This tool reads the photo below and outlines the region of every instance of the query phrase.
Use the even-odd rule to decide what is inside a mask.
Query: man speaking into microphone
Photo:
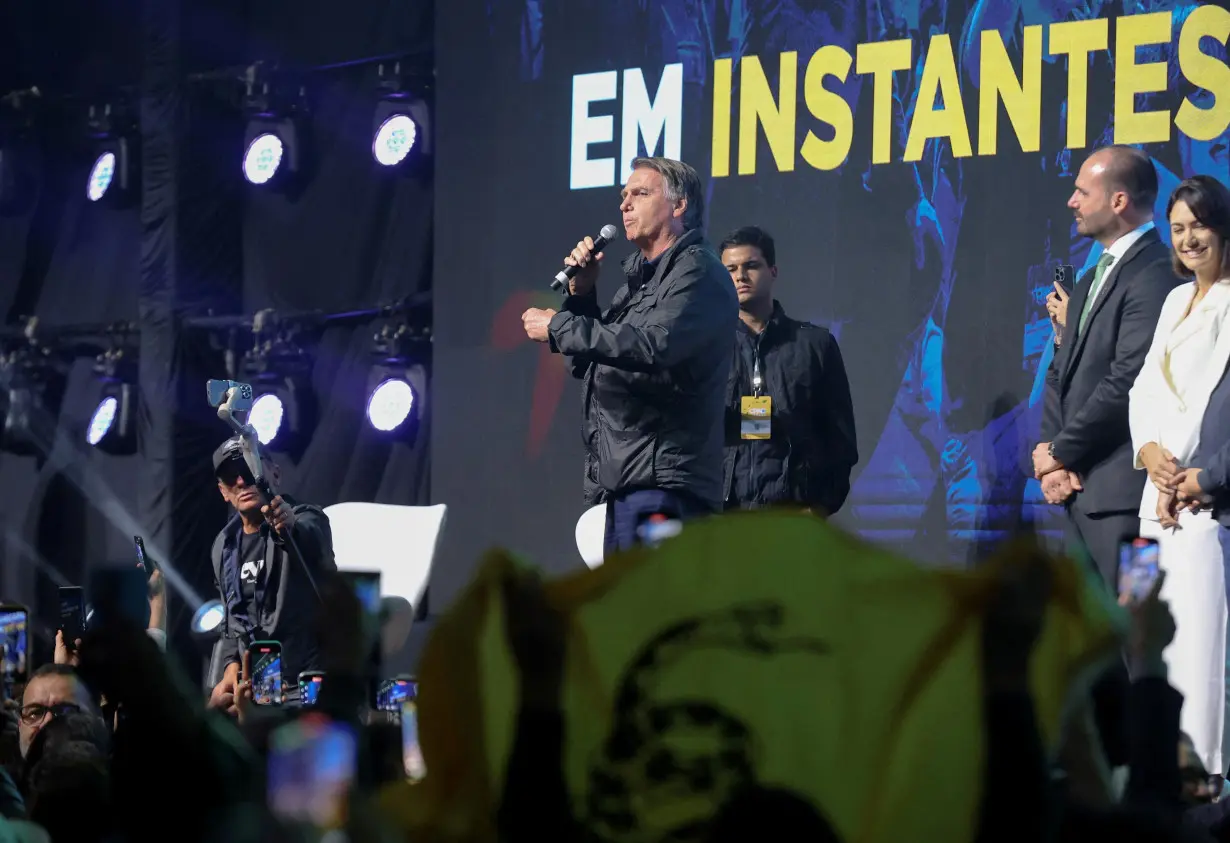
[[[588,236],[564,259],[567,266],[577,268],[568,281],[568,295],[559,310],[531,308],[521,317],[529,339],[549,343],[552,351],[564,355],[572,375],[584,381],[583,435],[586,446],[585,497],[588,504],[606,503],[605,551],[609,553],[639,544],[642,527],[657,515],[682,520],[720,510],[723,499],[723,419],[726,384],[731,363],[730,347],[738,319],[738,303],[723,264],[702,237],[703,185],[696,171],[684,162],[659,157],[635,159],[619,204],[626,236],[638,249],[622,263],[623,275],[608,309],[599,307],[596,286],[604,255]]]

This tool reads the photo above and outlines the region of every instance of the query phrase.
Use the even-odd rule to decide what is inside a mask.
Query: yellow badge
[[[766,440],[771,438],[771,398],[767,396],[742,396],[741,401],[741,440]]]

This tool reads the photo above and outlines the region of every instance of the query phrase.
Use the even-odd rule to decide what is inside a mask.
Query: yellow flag
[[[564,763],[576,815],[599,840],[652,842],[705,822],[737,787],[752,784],[792,790],[818,806],[844,841],[973,840],[977,820],[983,758],[980,630],[982,614],[1009,559],[998,559],[973,572],[926,569],[847,535],[822,521],[799,513],[760,512],[692,522],[677,539],[547,584],[548,598],[570,621],[563,707],[567,733]],[[423,840],[495,841],[489,818],[501,794],[517,716],[516,670],[505,637],[500,583],[516,569],[514,559],[495,553],[436,629],[420,668],[422,743],[429,774],[410,807],[394,790],[386,801]],[[1069,692],[1115,645],[1122,631],[1123,615],[1081,567],[1056,561],[1051,601],[1032,663],[1032,683],[1043,737],[1055,741]]]

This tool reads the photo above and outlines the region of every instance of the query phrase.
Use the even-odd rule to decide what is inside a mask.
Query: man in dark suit
[[[1047,502],[1067,505],[1071,543],[1084,548],[1112,591],[1116,591],[1118,545],[1123,536],[1139,534],[1138,514],[1146,476],[1134,468],[1128,416],[1129,392],[1144,362],[1166,296],[1181,281],[1173,272],[1169,251],[1156,233],[1152,219],[1159,179],[1148,155],[1131,147],[1113,146],[1096,150],[1082,165],[1068,206],[1073,210],[1078,232],[1102,245],[1103,252],[1096,267],[1085,274],[1070,297],[1048,383],[1040,441],[1033,453],[1033,465]]]

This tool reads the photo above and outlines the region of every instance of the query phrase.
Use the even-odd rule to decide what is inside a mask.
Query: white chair
[[[585,564],[591,569],[596,568],[603,564],[606,515],[606,504],[600,504],[589,509],[581,516],[576,525],[575,536],[578,549]]]
[[[447,505],[421,506],[405,506],[371,503],[347,502],[326,507],[324,511],[330,520],[335,558],[339,570],[380,571],[382,597],[399,597],[417,609],[428,585],[447,510]]]

